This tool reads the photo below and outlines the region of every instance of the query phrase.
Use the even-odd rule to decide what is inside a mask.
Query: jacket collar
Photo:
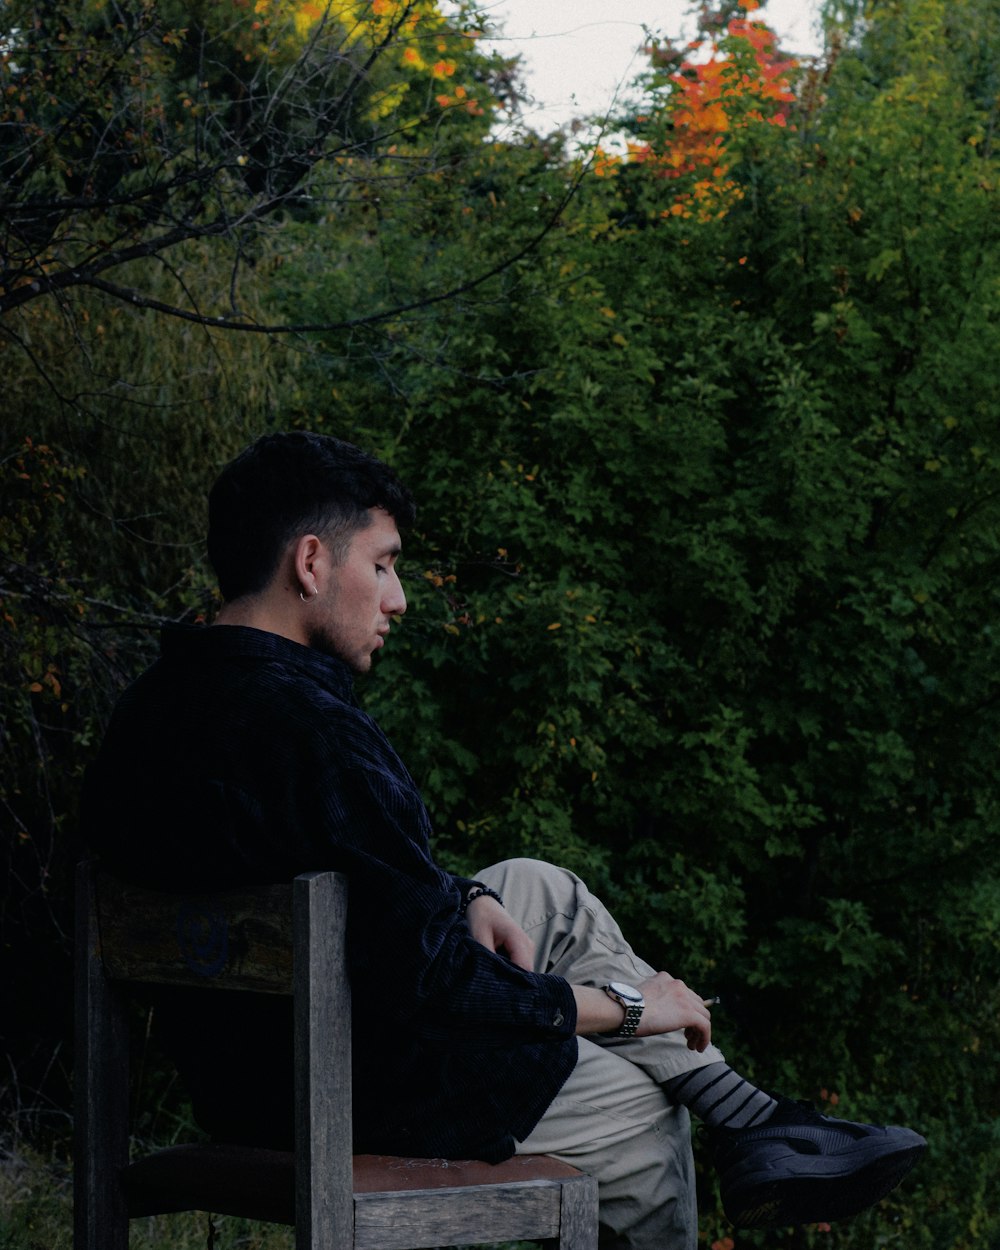
[[[344,661],[274,633],[245,626],[229,625],[207,626],[169,624],[161,632],[161,654],[166,660],[179,659],[189,661],[216,662],[234,659],[247,659],[277,663],[293,668],[329,690],[343,700],[354,703],[354,679],[352,670]]]

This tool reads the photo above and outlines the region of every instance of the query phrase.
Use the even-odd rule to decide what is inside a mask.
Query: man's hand
[[[466,920],[471,934],[481,944],[496,952],[504,952],[514,964],[529,971],[533,970],[534,952],[534,943],[497,901],[486,895],[480,895],[469,903],[466,912]]]
[[[637,987],[645,998],[645,1007],[636,1036],[644,1036],[668,1032],[683,1028],[689,1049],[701,1052],[705,1050],[711,1041],[711,1015],[701,996],[689,989],[683,981],[670,977],[666,972],[658,972],[655,977],[641,983]]]

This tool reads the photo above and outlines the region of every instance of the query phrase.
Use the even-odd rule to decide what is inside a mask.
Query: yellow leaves
[[[449,28],[435,0],[256,0],[256,12],[268,7],[291,9],[298,35],[303,38],[320,20],[335,21],[343,30],[347,45],[361,43],[391,51],[404,75],[403,79],[380,93],[368,111],[374,121],[383,118],[399,106],[409,90],[412,75],[425,75],[435,82],[445,82],[456,74],[459,62],[449,52],[477,37],[478,32],[458,32]],[[466,113],[480,115],[485,111],[462,87],[451,96],[440,94],[435,97],[438,107],[445,108],[461,105]]]
[[[324,17],[324,7],[309,0],[297,5],[294,14],[294,21],[296,32],[301,38],[305,38],[316,24]]]
[[[375,96],[369,109],[369,116],[373,119],[381,119],[387,117],[397,109],[409,90],[409,84],[404,81],[395,83],[388,89]]]
[[[554,622],[549,624],[547,628],[549,632],[553,632],[558,630],[562,628],[561,622]]]

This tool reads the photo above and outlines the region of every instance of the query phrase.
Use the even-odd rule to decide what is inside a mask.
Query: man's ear
[[[323,579],[326,560],[326,552],[322,541],[314,534],[307,534],[300,537],[294,544],[291,552],[293,579],[301,595],[306,599],[319,593],[320,583]]]

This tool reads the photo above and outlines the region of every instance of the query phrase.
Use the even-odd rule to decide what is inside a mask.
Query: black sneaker
[[[875,1126],[828,1118],[817,1112],[812,1104],[779,1098],[778,1105],[766,1123],[741,1129],[709,1129],[709,1143],[719,1177],[724,1213],[737,1228],[777,1227],[845,1219],[875,1204],[897,1186],[927,1148],[925,1139],[908,1128]]]

